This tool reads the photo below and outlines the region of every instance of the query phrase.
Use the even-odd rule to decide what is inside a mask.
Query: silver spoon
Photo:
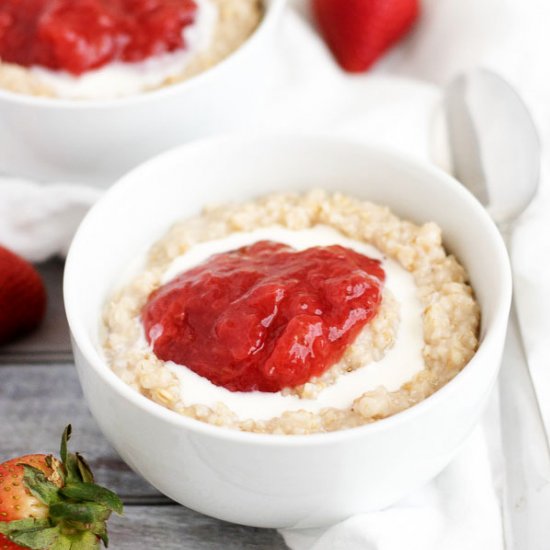
[[[455,175],[483,204],[497,223],[509,223],[519,216],[529,205],[538,189],[541,159],[541,149],[539,137],[531,116],[522,99],[510,84],[494,72],[484,69],[474,69],[457,77],[445,89],[445,108],[450,146]]]
[[[539,137],[529,111],[518,94],[508,82],[489,70],[475,69],[461,75],[451,82],[444,91],[444,108],[454,175],[483,203],[506,237],[512,223],[529,205],[538,190],[541,158],[541,147]],[[504,496],[504,517],[507,548],[546,549],[550,539],[550,524],[547,519],[547,511],[550,507],[550,460],[549,447],[550,417],[542,414],[550,405],[550,387],[534,387],[532,366],[527,362],[519,334],[517,304],[513,303],[511,322],[500,384],[502,431],[502,444],[505,456],[505,473],[507,483]]]

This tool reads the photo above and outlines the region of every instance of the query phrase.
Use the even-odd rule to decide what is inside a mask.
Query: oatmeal
[[[260,433],[303,434],[351,428],[392,415],[423,400],[454,377],[472,357],[476,349],[480,314],[464,270],[452,255],[447,255],[442,244],[440,230],[433,222],[418,226],[398,218],[386,208],[340,195],[329,195],[319,191],[303,195],[276,195],[244,204],[208,208],[198,217],[178,223],[150,250],[144,269],[110,299],[104,314],[105,352],[112,369],[127,383],[154,401],[179,413],[211,424]],[[270,235],[271,239],[303,250],[313,246],[341,245],[375,259],[385,271],[387,280],[381,291],[380,304],[373,318],[366,322],[334,362],[319,374],[298,385],[266,391],[232,391],[214,384],[185,365],[160,360],[154,353],[140,317],[152,293],[182,273],[188,272],[213,254],[262,241]]]
[[[260,23],[263,13],[261,0],[180,0],[179,4],[172,2],[158,8],[156,13],[165,13],[165,20],[156,14],[142,24],[141,35],[132,36],[139,18],[121,19],[116,8],[98,3],[107,10],[105,17],[113,18],[112,27],[118,24],[127,35],[123,39],[102,37],[106,31],[98,14],[89,17],[82,30],[70,28],[65,39],[59,29],[61,25],[75,25],[74,21],[65,22],[61,9],[58,18],[48,23],[49,27],[37,36],[47,36],[46,42],[17,55],[8,46],[15,41],[6,40],[4,50],[0,35],[0,87],[14,92],[39,96],[82,99],[107,99],[135,94],[180,82],[208,69],[228,56],[247,40]],[[85,40],[97,39],[97,43],[88,44],[86,48],[73,47],[70,37],[74,31],[77,35],[80,31]],[[23,19],[13,32],[29,28]],[[111,52],[104,44],[122,45],[113,48]],[[9,9],[9,5],[0,8],[0,20],[4,10]],[[87,27],[97,20],[97,29]],[[80,52],[72,56],[58,52]],[[69,4],[70,9],[79,10],[78,6]],[[32,56],[33,51],[41,52],[39,56]],[[144,3],[143,9],[147,10],[150,3]],[[41,16],[41,25],[48,18]],[[172,13],[177,6],[179,13]],[[9,10],[5,15],[10,18]]]

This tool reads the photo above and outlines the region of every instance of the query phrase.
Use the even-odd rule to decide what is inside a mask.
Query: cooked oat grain
[[[104,311],[105,352],[112,369],[125,382],[159,404],[179,413],[210,424],[251,432],[279,434],[306,434],[350,428],[390,416],[423,400],[452,379],[472,357],[477,347],[480,313],[464,269],[443,247],[440,228],[432,222],[420,226],[400,219],[387,208],[339,194],[330,195],[322,191],[314,191],[305,195],[279,194],[241,204],[209,207],[198,217],[177,223],[150,251],[144,271],[111,298]],[[178,379],[143,343],[143,332],[139,318],[140,312],[150,293],[161,284],[162,275],[173,260],[195,244],[224,237],[232,233],[277,225],[296,230],[309,228],[319,224],[329,225],[348,237],[374,245],[387,256],[394,259],[413,275],[424,310],[423,315],[424,343],[423,353],[425,368],[395,392],[381,387],[358,396],[349,409],[326,408],[319,412],[290,411],[269,420],[241,419],[222,403],[212,407],[183,404]],[[381,358],[394,343],[399,320],[399,306],[389,291],[385,289],[381,308],[376,318],[366,326],[340,361],[321,376],[300,387],[284,391],[306,398],[314,398],[321,389],[349,371]]]

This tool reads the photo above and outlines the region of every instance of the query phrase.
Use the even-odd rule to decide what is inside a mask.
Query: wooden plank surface
[[[58,442],[64,426],[69,423],[73,424],[74,435],[70,448],[81,451],[91,464],[99,482],[111,488],[121,495],[126,505],[125,517],[111,519],[111,548],[124,550],[157,549],[169,550],[184,549],[202,550],[219,549],[252,549],[281,550],[287,548],[281,537],[275,530],[249,528],[213,519],[176,504],[162,495],[125,465],[102,435],[86,407],[72,360],[68,330],[63,309],[61,292],[62,264],[57,260],[39,267],[48,288],[49,302],[47,316],[40,330],[10,345],[0,348],[0,420],[5,428],[0,443],[0,461],[31,452],[58,452]]]
[[[180,506],[173,505],[165,506],[127,506],[125,517],[110,519],[110,533],[111,543],[108,549],[125,550],[147,549],[178,550],[185,549],[194,550],[235,550],[264,549],[281,550],[286,548],[281,538],[274,530],[250,528],[215,520]]]

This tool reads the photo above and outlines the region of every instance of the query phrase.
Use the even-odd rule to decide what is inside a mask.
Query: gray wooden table
[[[74,434],[71,448],[81,451],[93,466],[98,482],[116,491],[123,499],[126,505],[124,518],[114,517],[110,523],[111,548],[133,550],[157,548],[165,550],[186,549],[285,549],[285,544],[276,531],[250,528],[215,520],[174,503],[157,491],[125,465],[103,437],[85,404],[74,367],[62,300],[61,286],[63,265],[58,261],[53,261],[39,267],[48,288],[49,301],[47,316],[42,327],[33,334],[12,344],[0,348],[0,420],[3,426],[3,436],[0,442],[0,461],[32,452],[57,452],[59,438],[65,424],[72,423]]]

